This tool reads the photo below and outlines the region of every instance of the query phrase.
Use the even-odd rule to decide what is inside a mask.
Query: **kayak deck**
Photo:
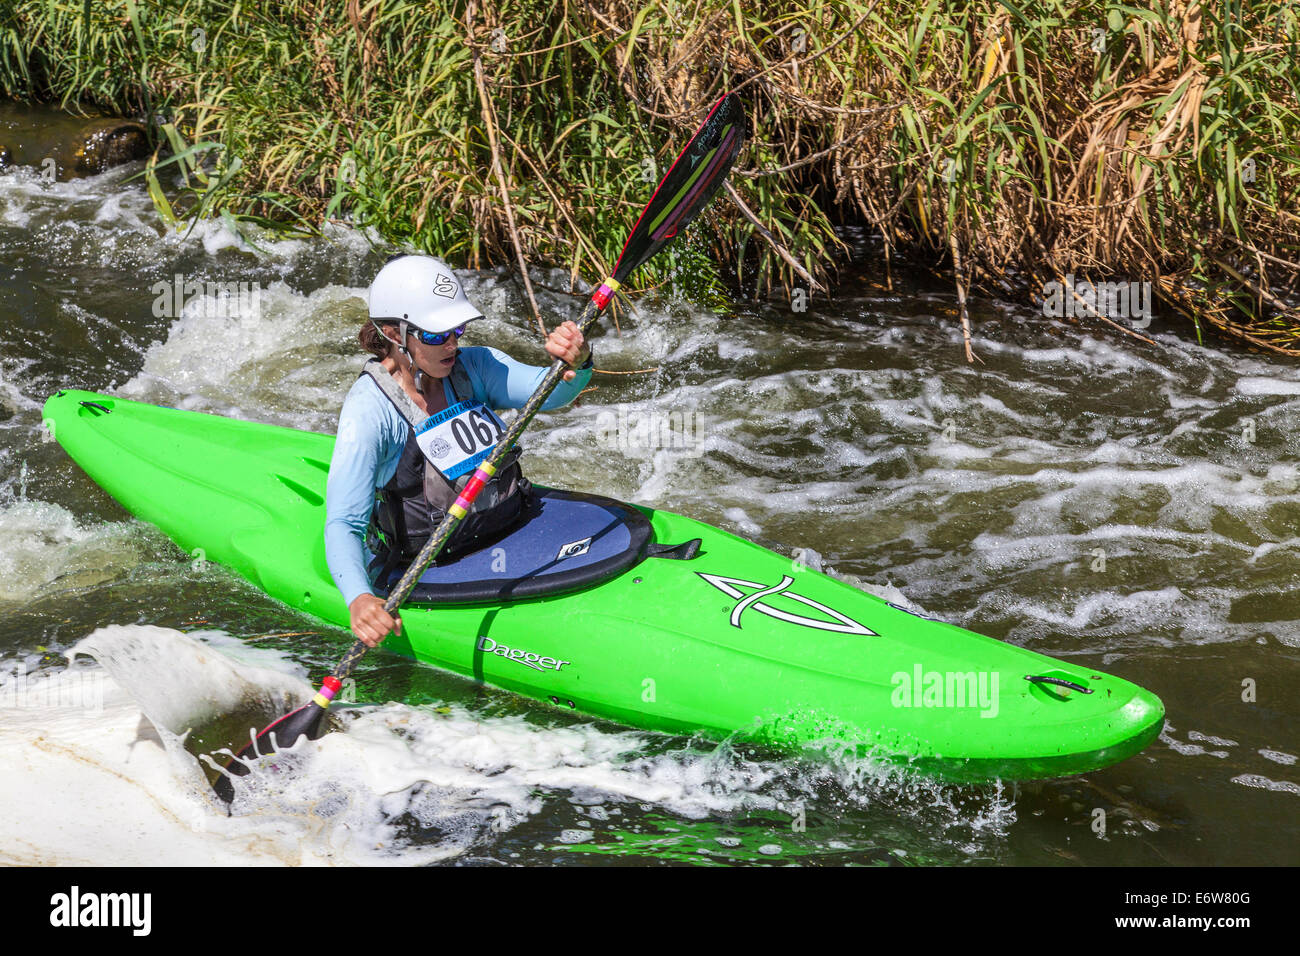
[[[403,634],[388,637],[385,649],[564,708],[649,730],[746,737],[784,747],[835,746],[913,765],[949,779],[1027,779],[1088,772],[1134,755],[1159,734],[1165,709],[1156,696],[1128,681],[918,616],[729,533],[681,515],[613,502],[645,518],[647,555],[582,590],[408,605],[402,609]],[[184,550],[227,566],[282,602],[346,628],[349,614],[326,566],[323,537],[325,484],[334,440],[331,436],[153,406],[89,392],[63,390],[49,399],[44,410],[59,442],[85,471],[131,513],[158,526]],[[700,546],[657,556],[652,551],[699,538]]]

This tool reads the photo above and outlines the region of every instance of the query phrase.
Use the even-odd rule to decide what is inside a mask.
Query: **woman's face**
[[[416,334],[408,334],[408,347],[417,366],[428,375],[438,378],[443,378],[450,375],[458,349],[458,342],[453,335],[440,346],[430,346],[423,344]]]
[[[454,335],[441,345],[433,346],[425,345],[415,332],[408,330],[407,347],[417,367],[427,375],[437,378],[444,378],[450,375],[458,349],[458,342]],[[385,332],[395,343],[399,334],[397,328]]]

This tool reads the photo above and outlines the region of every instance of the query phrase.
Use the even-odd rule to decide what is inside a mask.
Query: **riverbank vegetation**
[[[16,1],[0,14],[0,92],[12,98],[94,106],[147,117],[157,138],[149,186],[165,219],[213,215],[307,231],[334,217],[371,225],[387,239],[439,253],[465,265],[551,265],[590,281],[609,273],[624,234],[658,177],[722,91],[737,88],[750,104],[754,140],[734,172],[729,196],[642,283],[677,281],[697,296],[723,287],[799,300],[832,285],[844,250],[835,226],[857,225],[880,237],[884,271],[899,259],[944,271],[958,286],[1042,303],[1046,284],[1067,281],[1150,283],[1161,311],[1272,351],[1300,354],[1300,13],[1289,0],[1194,2],[1190,0],[963,2],[880,0],[786,0],[754,6],[727,0],[505,0],[487,5],[471,0],[190,0]],[[1085,316],[1137,336],[1131,316]]]

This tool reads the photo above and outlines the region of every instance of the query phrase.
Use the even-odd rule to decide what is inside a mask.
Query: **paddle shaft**
[[[426,569],[444,548],[487,482],[492,476],[498,463],[514,445],[558,384],[569,365],[561,360],[555,360],[544,378],[487,458],[480,465],[436,530],[386,599],[384,609],[390,616],[404,603]],[[604,310],[619,283],[609,278],[588,303],[576,323],[585,338]],[[339,682],[349,677],[356,665],[370,648],[363,641],[357,640],[330,675]]]

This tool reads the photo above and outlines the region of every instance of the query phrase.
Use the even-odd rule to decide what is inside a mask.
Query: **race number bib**
[[[460,402],[432,416],[417,431],[416,440],[427,460],[451,482],[477,467],[487,456],[506,431],[504,423],[492,410],[479,403]]]

